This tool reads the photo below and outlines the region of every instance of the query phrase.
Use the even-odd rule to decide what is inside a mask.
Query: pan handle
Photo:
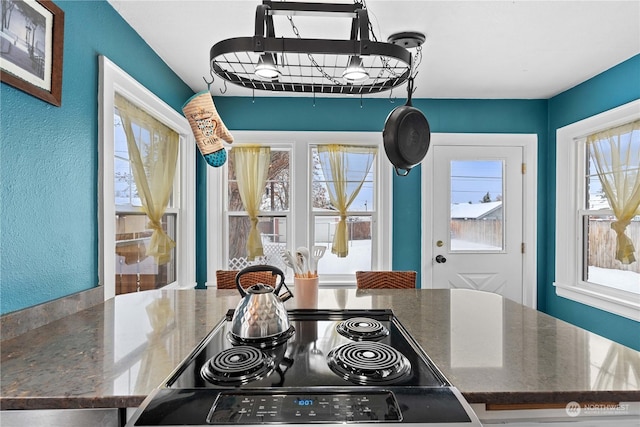
[[[409,174],[410,170],[411,169],[401,169],[395,166],[394,167],[394,168],[396,175],[401,176],[406,176]],[[402,170],[406,173],[400,173],[400,170]]]
[[[406,106],[412,106],[412,97],[414,89],[414,81],[413,77],[409,77],[407,80],[407,90],[408,94],[407,99]]]

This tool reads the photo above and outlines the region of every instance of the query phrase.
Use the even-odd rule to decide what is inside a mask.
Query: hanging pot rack
[[[412,75],[412,55],[406,48],[420,46],[424,41],[424,34],[406,32],[391,36],[388,43],[377,41],[371,28],[367,10],[363,4],[358,2],[351,4],[286,2],[265,0],[256,8],[255,21],[255,34],[250,37],[240,37],[223,40],[210,47],[210,69],[225,81],[253,90],[322,94],[368,95],[390,90],[404,83]],[[291,17],[299,15],[315,16],[348,17],[352,19],[350,38],[342,40],[302,38]],[[297,38],[276,37],[273,15],[286,15]]]

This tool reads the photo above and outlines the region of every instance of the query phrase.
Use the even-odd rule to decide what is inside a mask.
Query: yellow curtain
[[[264,255],[260,234],[257,228],[258,222],[258,216],[271,159],[271,151],[269,147],[251,146],[245,146],[243,147],[235,147],[230,151],[233,158],[239,193],[244,206],[250,218],[251,226],[247,242],[247,259],[253,261],[257,257]]]
[[[616,259],[625,264],[632,264],[636,259],[634,254],[635,249],[631,239],[625,234],[626,228],[635,215],[640,215],[640,119],[636,121],[588,136],[587,140],[590,156],[594,163],[605,194],[616,218],[611,227],[617,235]]]
[[[167,344],[171,344],[171,330],[175,328],[175,314],[171,306],[171,299],[164,297],[163,298],[155,300],[145,307],[152,330],[147,336],[147,340],[146,347],[141,359],[140,370],[133,390],[137,393],[145,394],[154,388],[166,378],[175,366],[175,361],[173,361],[167,349]]]
[[[129,155],[134,178],[143,207],[142,208],[149,219],[147,227],[153,231],[150,243],[146,251],[147,255],[154,256],[157,264],[161,265],[170,261],[171,251],[177,244],[166,234],[162,227],[161,220],[171,197],[179,149],[179,135],[174,131],[154,118],[119,94],[115,95],[115,105],[121,118],[126,136]],[[132,123],[150,132],[148,141],[136,140],[136,136],[140,139],[140,133],[134,133]]]
[[[377,151],[377,147],[367,147],[332,144],[318,146],[318,151],[321,168],[326,179],[329,196],[332,205],[339,211],[340,219],[337,226],[332,245],[332,252],[339,257],[346,257],[348,253],[348,243],[349,239],[346,221],[348,208],[357,196],[373,164]]]

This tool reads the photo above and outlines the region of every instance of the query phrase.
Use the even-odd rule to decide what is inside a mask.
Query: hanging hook
[[[221,88],[219,89],[221,94],[225,94],[226,93],[228,89],[226,84],[226,80],[223,80],[224,88],[224,92]]]
[[[207,81],[202,75],[202,79],[207,85],[207,89],[210,93],[211,91],[211,86],[216,79],[213,75],[213,71],[210,67],[209,69],[209,74],[211,77],[211,81]],[[222,92],[222,89],[220,89],[220,92],[224,93],[225,92],[227,91],[227,85],[225,81],[225,85],[224,92]]]
[[[252,91],[252,103],[255,103],[255,88],[253,88]]]
[[[211,84],[213,83],[213,79],[211,82],[207,81],[205,77],[203,75],[203,79],[207,85],[208,89],[209,92],[210,90]]]
[[[363,97],[361,92],[360,97],[360,107],[362,110],[363,106]]]
[[[396,96],[395,98],[395,95],[392,99],[393,91],[393,87],[390,92],[389,99],[390,103],[395,103]]]
[[[314,90],[313,92],[313,107],[317,106],[316,105],[316,95]]]
[[[211,68],[210,70],[210,74],[212,79],[210,82],[206,80],[206,79],[204,76],[202,77],[204,81],[207,85],[209,93],[211,90],[211,85],[214,83],[215,79],[213,75]]]

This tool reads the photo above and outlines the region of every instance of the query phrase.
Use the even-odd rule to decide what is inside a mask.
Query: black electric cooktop
[[[254,388],[336,386],[378,385],[429,386],[444,386],[449,384],[429,360],[416,351],[415,345],[401,328],[390,310],[309,311],[305,310],[289,311],[289,319],[295,330],[294,335],[282,345],[269,349],[265,349],[236,345],[229,339],[232,311],[227,314],[228,321],[222,323],[210,334],[209,339],[165,385],[170,388],[224,388],[229,387]],[[227,365],[234,366],[241,358],[245,369],[261,353],[273,360],[273,366],[256,367],[255,380],[249,376],[236,381],[233,374],[226,377],[220,371]],[[347,365],[339,363],[329,364],[327,357],[342,357]],[[202,369],[210,360],[213,364],[206,375],[202,375]],[[349,363],[355,364],[355,377],[350,377]],[[372,378],[367,379],[370,370],[385,372],[371,373]],[[349,336],[349,328],[354,328],[355,335]],[[358,364],[366,365],[358,372]]]
[[[233,309],[225,317],[161,386],[145,400],[128,425],[133,426],[177,425],[226,425],[301,424],[317,423],[340,425],[351,423],[382,425],[386,423],[399,423],[453,426],[480,426],[468,403],[450,384],[390,310],[291,310],[287,313],[294,333],[275,344],[253,343],[238,343],[230,333]]]

